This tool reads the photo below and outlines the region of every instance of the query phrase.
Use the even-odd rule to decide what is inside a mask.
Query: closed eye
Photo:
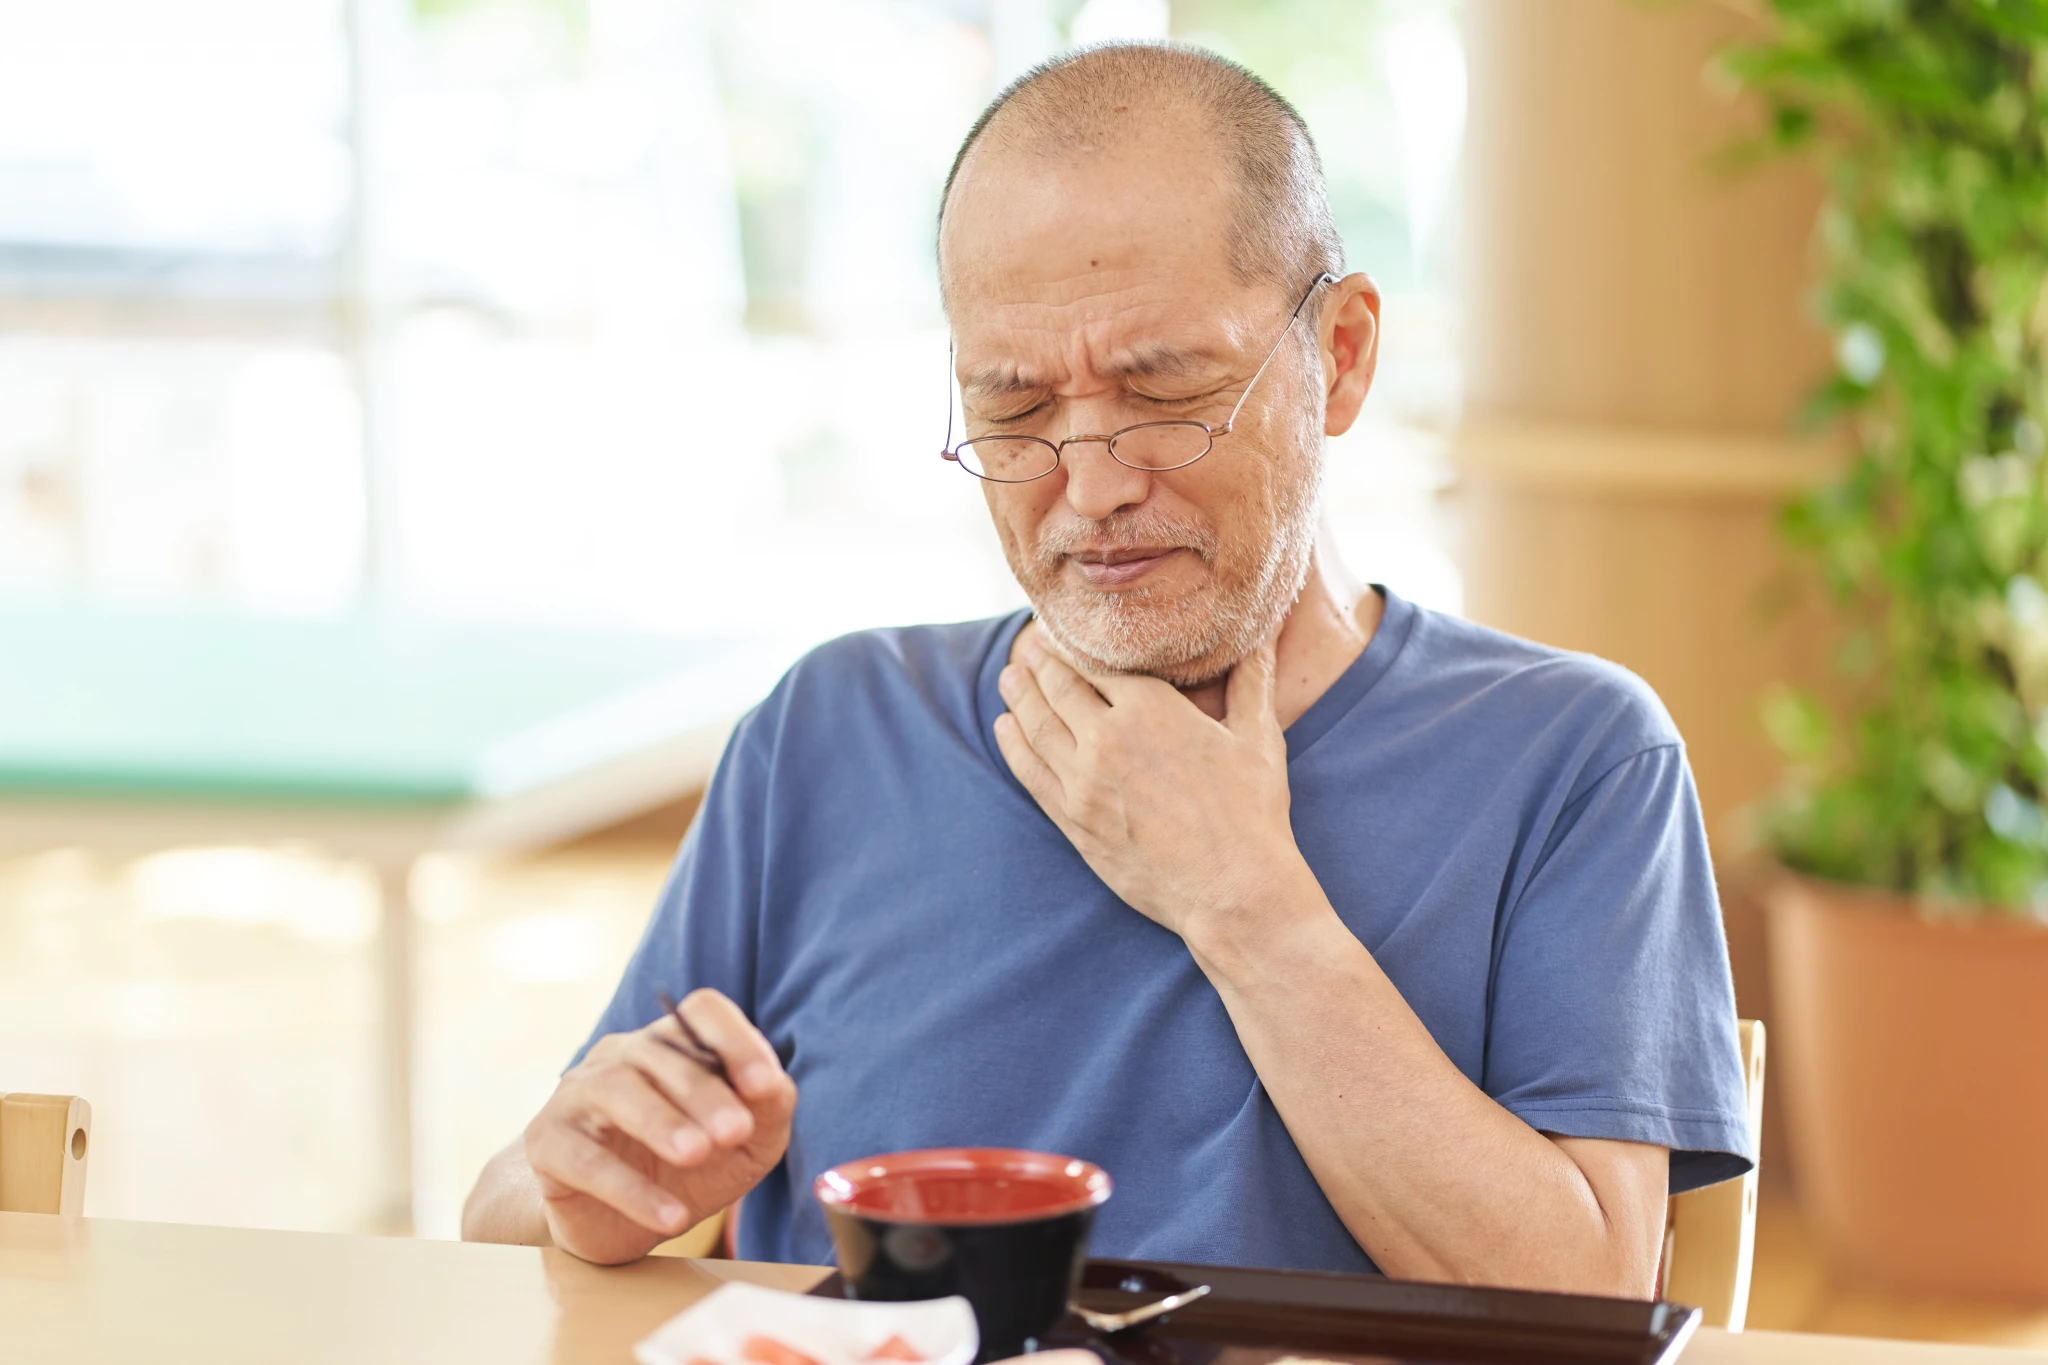
[[[1198,394],[1168,397],[1151,395],[1129,389],[1124,390],[1130,399],[1151,408],[1173,412],[1187,412],[1207,407],[1225,405],[1231,400],[1231,392],[1227,387]],[[1033,406],[1007,413],[974,412],[973,417],[978,423],[991,428],[1015,427],[1050,418],[1058,400],[1048,395]]]
[[[1053,404],[1052,399],[1046,399],[1027,409],[1008,414],[980,416],[980,420],[992,426],[1009,426],[1019,424],[1035,417],[1042,417],[1048,414]]]
[[[1218,389],[1200,394],[1175,397],[1160,397],[1134,392],[1132,396],[1149,405],[1165,408],[1189,409],[1226,401],[1226,390]]]

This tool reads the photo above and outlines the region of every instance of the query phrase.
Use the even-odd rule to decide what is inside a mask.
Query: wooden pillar
[[[1470,81],[1463,269],[1467,419],[1456,448],[1467,609],[1474,618],[1518,634],[1617,660],[1656,688],[1685,736],[1724,877],[1724,901],[1742,1011],[1767,1015],[1761,923],[1730,864],[1738,810],[1771,788],[1779,766],[1758,722],[1758,697],[1773,680],[1824,677],[1827,647],[1811,611],[1771,621],[1763,600],[1787,564],[1774,525],[1785,497],[1825,474],[1830,455],[1791,438],[1791,415],[1828,365],[1827,338],[1808,317],[1818,185],[1805,169],[1781,164],[1738,173],[1716,159],[1754,117],[1706,73],[1711,54],[1755,23],[1723,4],[1645,5],[1628,0],[1466,0]]]

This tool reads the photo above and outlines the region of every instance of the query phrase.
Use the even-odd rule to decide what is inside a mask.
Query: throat
[[[1206,715],[1215,720],[1222,720],[1226,713],[1226,695],[1227,677],[1189,686],[1178,687],[1178,690]]]

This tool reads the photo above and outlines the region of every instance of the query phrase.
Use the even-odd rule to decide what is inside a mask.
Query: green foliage
[[[1726,68],[1767,107],[1762,149],[1810,157],[1825,175],[1823,314],[1838,338],[1839,372],[1812,398],[1811,419],[1849,425],[1856,453],[1844,477],[1787,510],[1785,530],[1811,552],[1854,624],[1845,653],[1854,700],[1846,717],[1791,693],[1769,699],[1764,720],[1792,765],[1789,789],[1767,814],[1766,836],[1787,865],[1822,877],[1918,892],[1939,905],[2048,913],[2048,464],[2043,457],[2048,400],[2043,344],[2048,312],[2048,0],[1769,0],[1775,23],[1769,38],[1725,54]]]

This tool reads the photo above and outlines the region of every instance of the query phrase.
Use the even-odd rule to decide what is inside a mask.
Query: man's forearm
[[[1592,1182],[1567,1150],[1499,1106],[1457,1070],[1364,946],[1344,927],[1305,865],[1270,901],[1226,922],[1250,932],[1190,935],[1190,949],[1219,992],[1252,1062],[1320,1186],[1354,1236],[1384,1271],[1395,1276],[1641,1296],[1654,1289],[1655,1252],[1642,1234],[1649,1190],[1638,1190],[1630,1208],[1605,1208]]]
[[[526,1160],[522,1142],[515,1142],[489,1160],[464,1206],[460,1233],[465,1241],[541,1246],[552,1245],[537,1181]]]

